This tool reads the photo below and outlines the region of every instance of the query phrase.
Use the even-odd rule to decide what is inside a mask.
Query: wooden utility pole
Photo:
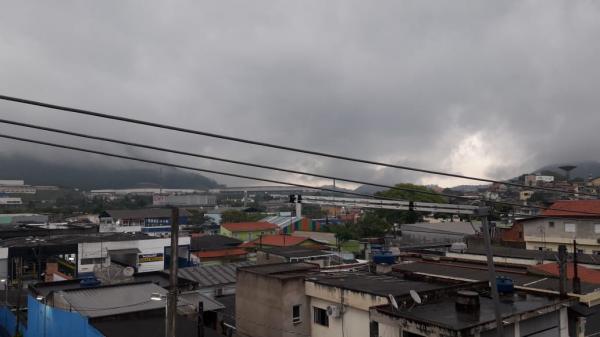
[[[179,218],[179,209],[176,207],[171,207],[171,236],[170,259],[170,264],[169,269],[170,276],[169,291],[167,297],[167,311],[166,334],[167,337],[176,337],[176,325],[177,303],[177,299],[178,251]]]

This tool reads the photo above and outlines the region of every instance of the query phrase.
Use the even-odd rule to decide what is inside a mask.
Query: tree
[[[380,237],[386,234],[392,228],[391,223],[381,216],[376,212],[369,211],[364,214],[356,223],[356,231],[355,235],[360,238],[365,237]]]
[[[396,188],[408,189],[427,193],[421,193],[403,190],[391,189],[382,192],[378,192],[376,196],[391,198],[409,201],[436,203],[448,203],[447,199],[443,196],[438,194],[430,194],[435,192],[424,186],[416,185],[405,183],[395,185]],[[419,212],[409,211],[378,210],[377,215],[392,224],[395,223],[401,224],[408,223],[414,223],[422,220],[422,216]]]

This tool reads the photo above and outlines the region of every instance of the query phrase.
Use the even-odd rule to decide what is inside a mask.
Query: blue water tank
[[[80,280],[80,286],[85,288],[88,287],[92,287],[99,286],[101,283],[97,278],[93,277],[87,277]]]
[[[514,291],[514,283],[512,279],[505,277],[500,276],[496,278],[496,282],[497,288],[499,293],[506,293],[504,294],[513,293]]]
[[[376,264],[380,264],[384,263],[389,265],[393,265],[396,261],[396,257],[389,251],[382,251],[373,255],[373,262]]]

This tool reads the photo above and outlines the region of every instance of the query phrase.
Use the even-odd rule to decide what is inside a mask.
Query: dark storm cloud
[[[107,1],[46,3],[12,2],[0,15],[0,93],[22,96],[208,131],[389,162],[502,179],[549,163],[600,158],[597,130],[599,124],[600,50],[600,9],[596,2],[522,1],[483,2],[479,1],[413,1],[191,2],[177,4]],[[169,147],[323,173],[391,183],[406,180],[426,183],[455,184],[463,181],[436,178],[260,148],[88,118],[50,110],[0,103],[1,116]],[[76,141],[80,145],[212,168],[265,176],[271,173],[104,144]],[[0,140],[3,152],[20,151],[54,160],[80,159],[75,155]],[[0,131],[72,143],[72,139],[1,126]],[[234,185],[248,182],[215,177],[221,181]],[[95,163],[125,165],[116,160]]]

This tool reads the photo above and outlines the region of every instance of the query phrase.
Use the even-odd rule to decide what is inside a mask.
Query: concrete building
[[[474,223],[466,222],[442,222],[438,223],[426,223],[404,224],[400,225],[400,229],[403,242],[426,243],[443,243],[464,242],[466,237],[477,234],[481,231],[481,226],[479,222]]]
[[[22,199],[19,197],[11,197],[0,195],[0,207],[4,208],[13,207],[17,207],[22,205]]]
[[[4,193],[9,194],[35,194],[37,189],[29,185],[25,185],[24,180],[0,180],[0,194]]]
[[[191,249],[192,253],[199,261],[203,266],[225,264],[229,263],[244,261],[247,259],[248,252],[246,250],[239,247],[242,243],[242,241],[234,238],[221,235],[204,235],[192,234],[191,241]]]
[[[418,280],[410,280],[388,275],[380,275],[364,272],[339,272],[337,273],[323,273],[307,276],[305,284],[305,288],[311,310],[310,332],[313,337],[331,337],[336,336],[357,337],[370,336],[371,319],[369,311],[371,307],[388,304],[390,295],[399,297],[408,295],[411,290],[420,292],[430,290],[445,288],[449,286],[448,282],[430,282]]]
[[[124,232],[129,233],[140,232],[152,235],[158,235],[170,232],[171,226],[171,210],[167,208],[146,208],[148,209],[125,210],[108,210],[100,213],[99,216],[100,225],[99,232]],[[187,210],[180,209],[179,214],[179,225],[186,225],[191,215]]]
[[[158,207],[165,206],[213,206],[217,205],[217,199],[215,195],[207,194],[188,194],[176,195],[154,194],[153,197],[153,205]]]
[[[535,217],[525,220],[520,221],[523,227],[523,238],[527,249],[536,250],[548,250],[557,251],[558,244],[566,244],[570,252],[573,247],[573,240],[577,240],[578,249],[581,253],[590,254],[600,254],[600,215],[595,215],[600,213],[600,200],[566,200],[555,202],[551,207],[557,210],[546,210],[542,213],[543,217]]]
[[[19,274],[24,281],[57,280],[69,279],[93,275],[95,271],[108,267],[113,263],[131,267],[134,271],[141,272],[159,271],[164,269],[170,264],[170,238],[161,238],[145,235],[141,233],[132,234],[116,233],[98,233],[94,234],[64,235],[37,237],[20,237],[3,240],[0,244],[0,278],[14,280]],[[179,237],[179,266],[188,266],[190,237]]]
[[[197,291],[206,296],[211,297],[218,297],[230,295],[234,295],[236,292],[237,278],[237,269],[243,267],[252,266],[256,263],[249,261],[242,262],[230,263],[220,265],[202,266],[197,266],[178,269],[178,277],[189,280],[197,283]]]
[[[295,246],[287,246],[285,247],[279,247],[259,248],[256,253],[256,260],[258,264],[266,264],[292,262],[308,262],[317,264],[321,267],[327,267],[332,265],[332,259],[335,259],[336,255],[335,253],[314,249]]]
[[[267,222],[242,222],[240,223],[226,223],[221,225],[220,234],[226,236],[235,238],[246,242],[254,240],[262,236],[267,235],[273,235],[277,233],[279,228],[278,226]]]
[[[422,303],[417,303],[408,295],[395,298],[399,306],[396,310],[389,302],[370,309],[371,329],[370,336],[391,337],[437,337],[441,336],[482,337],[495,337],[497,326],[495,321],[493,300],[489,296],[489,287],[484,283],[474,284],[459,290],[453,289],[419,292]],[[568,337],[568,305],[571,301],[555,296],[527,291],[514,291],[502,295],[500,306],[503,324],[503,336],[509,337],[516,336],[540,337],[545,336]]]
[[[307,263],[286,263],[282,264],[271,264],[240,268],[238,269],[236,297],[236,319],[237,331],[241,336],[260,337],[288,337],[311,336],[310,326],[312,319],[309,301],[305,293],[304,279],[307,274],[319,270],[318,265]]]

